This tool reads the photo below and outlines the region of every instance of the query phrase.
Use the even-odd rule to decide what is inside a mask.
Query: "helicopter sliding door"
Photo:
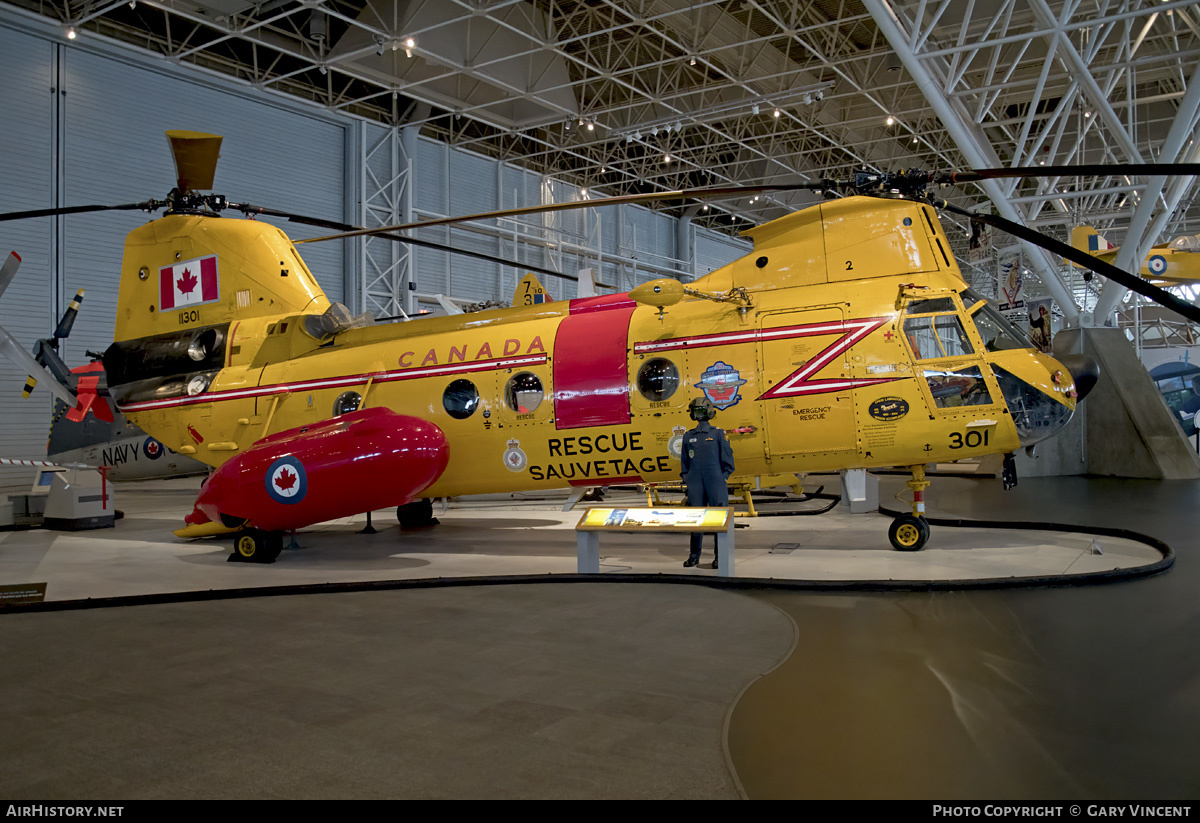
[[[852,329],[846,325],[845,310],[840,305],[801,311],[770,313],[761,318],[759,351],[764,386],[770,387],[760,398],[769,455],[834,454],[855,449],[854,410],[847,353]]]

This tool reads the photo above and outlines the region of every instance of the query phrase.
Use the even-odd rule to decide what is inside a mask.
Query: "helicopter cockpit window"
[[[645,362],[638,371],[637,380],[637,387],[641,394],[650,401],[664,401],[671,397],[679,387],[679,371],[673,362],[664,358],[654,358]]]
[[[1027,336],[1008,320],[992,305],[969,289],[963,292],[963,299],[987,350],[994,351],[1027,348],[1033,347]]]
[[[528,372],[519,372],[509,379],[505,389],[505,397],[507,405],[514,411],[520,414],[530,413],[537,409],[544,398],[544,390],[541,380],[535,374]]]
[[[992,398],[978,366],[954,370],[938,370],[926,369],[924,373],[936,406],[942,408],[992,404]]]
[[[955,314],[937,315],[905,318],[904,330],[916,358],[921,360],[969,355],[973,354],[973,349],[965,334],[961,323]]]
[[[475,386],[471,381],[464,379],[458,379],[451,382],[444,391],[443,398],[443,405],[448,414],[457,419],[466,419],[472,415],[479,403],[479,395]]]

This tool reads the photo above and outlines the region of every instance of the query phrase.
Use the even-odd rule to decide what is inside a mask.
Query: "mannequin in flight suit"
[[[727,479],[734,469],[732,449],[722,430],[711,426],[709,420],[715,416],[716,409],[707,397],[694,398],[689,405],[690,415],[698,424],[684,435],[681,452],[681,476],[687,488],[687,506],[728,506]],[[698,565],[702,548],[703,533],[691,533],[690,556],[684,563],[684,567],[693,567]],[[711,568],[719,567],[715,556]]]

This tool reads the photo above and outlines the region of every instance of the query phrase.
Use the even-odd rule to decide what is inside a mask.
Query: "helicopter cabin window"
[[[645,362],[640,368],[637,375],[637,386],[640,393],[647,399],[651,401],[664,401],[671,397],[679,386],[679,371],[673,362],[664,358],[654,358]]]
[[[443,405],[448,414],[457,419],[465,419],[471,416],[479,404],[479,395],[475,386],[471,381],[464,379],[458,379],[451,382],[446,388],[443,395]]]
[[[981,372],[977,366],[954,370],[925,369],[924,373],[936,406],[940,408],[952,408],[964,406],[987,405],[992,403],[991,396]]]
[[[973,354],[973,349],[966,336],[957,315],[951,314],[936,315],[906,318],[904,322],[904,330],[916,358],[922,360],[969,355]]]
[[[357,392],[349,391],[338,396],[334,403],[333,412],[334,416],[338,416],[358,410],[361,404],[362,398]]]
[[[535,374],[528,372],[520,372],[510,378],[505,389],[505,397],[508,407],[520,415],[530,413],[538,408],[544,398],[544,390],[541,380]]]

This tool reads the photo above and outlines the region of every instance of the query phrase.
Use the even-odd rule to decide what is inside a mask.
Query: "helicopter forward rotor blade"
[[[1107,262],[1020,224],[994,215],[976,213],[950,204],[942,200],[932,200],[934,206],[995,227],[1091,270],[1176,312],[1193,322],[1200,323],[1200,308],[1152,284],[1138,276],[1126,272]]]
[[[159,206],[154,200],[140,203],[113,205],[92,205],[32,210],[0,214],[0,222],[21,219],[114,210],[140,210],[151,211]]]
[[[448,245],[391,233],[375,235],[393,241],[475,258],[526,271],[530,271],[577,282],[579,278],[576,276],[479,252],[458,248]],[[230,205],[247,213],[252,213],[283,218],[293,222],[331,229],[342,232],[360,231],[361,227],[329,220],[299,215],[263,207],[240,206]],[[295,243],[308,242],[300,240]]]
[[[691,189],[616,196],[591,200],[570,201],[561,203],[512,208],[461,216],[447,217],[370,229],[360,229],[339,234],[296,241],[299,244],[431,227],[463,222],[586,208],[596,208],[613,205],[646,203],[663,200],[698,199],[733,196],[777,191],[812,190],[820,191],[836,187],[836,182],[827,180],[819,182]]]
[[[1200,164],[1194,163],[1173,164],[1167,163],[1149,163],[1145,164],[1114,164],[1104,165],[1096,164],[1080,165],[1040,166],[1035,168],[977,169],[934,177],[934,183],[959,183],[974,182],[986,179],[1079,176],[1099,177],[1118,176],[1200,176]]]

